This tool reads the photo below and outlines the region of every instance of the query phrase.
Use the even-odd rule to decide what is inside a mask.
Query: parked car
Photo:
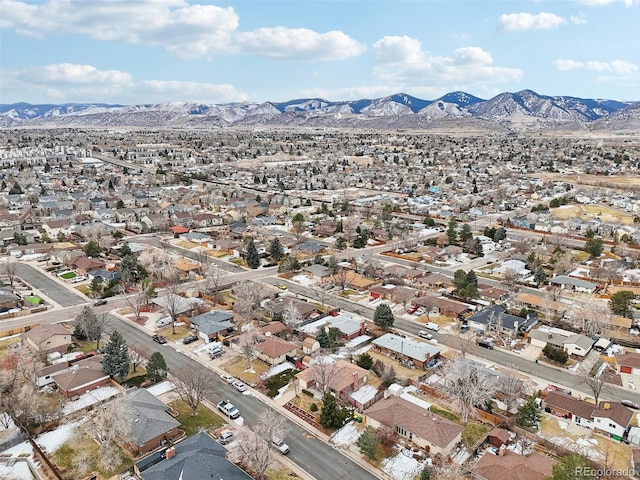
[[[217,406],[218,410],[227,416],[231,419],[236,419],[240,417],[240,413],[238,409],[228,400],[224,400],[219,402]]]
[[[494,349],[494,347],[492,343],[490,341],[486,340],[479,340],[475,343],[479,346],[483,348],[492,349]]]
[[[420,337],[428,340],[432,340],[433,339],[433,335],[424,330],[420,330],[418,333],[418,337],[419,335]]]
[[[107,304],[107,300],[105,299],[102,299],[98,300],[92,305],[97,306],[102,306]]]
[[[183,344],[189,344],[194,342],[198,340],[198,337],[195,335],[189,335],[183,339]]]
[[[154,341],[160,344],[167,344],[167,341],[165,337],[161,335],[153,335],[153,341]]]
[[[235,377],[232,376],[227,374],[221,374],[220,377],[225,383],[232,384],[236,381]]]
[[[243,392],[247,390],[247,387],[242,381],[238,380],[237,380],[232,383],[232,386],[238,390],[239,392]]]
[[[218,441],[221,445],[225,445],[229,443],[234,440],[233,439],[234,435],[232,431],[228,430],[225,430],[221,432],[221,433],[218,437]]]
[[[622,400],[621,403],[623,405],[630,408],[635,409],[640,409],[640,405],[630,400]]]
[[[224,350],[220,347],[216,347],[208,351],[210,359],[214,360],[212,359],[218,358],[224,354]]]
[[[273,442],[274,446],[284,455],[288,454],[290,450],[289,447],[282,439],[274,438],[272,442]]]
[[[171,318],[169,317],[166,317],[156,320],[156,327],[161,327],[166,326],[171,324]]]

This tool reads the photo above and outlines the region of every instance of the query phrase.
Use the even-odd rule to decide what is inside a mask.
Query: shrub
[[[288,384],[298,371],[293,369],[287,369],[280,373],[269,378],[265,383],[268,390],[267,395],[272,398],[276,396],[281,388]]]
[[[545,356],[546,357],[551,360],[562,364],[566,363],[569,357],[567,353],[563,350],[554,347],[549,344],[547,344],[542,351]]]
[[[311,412],[316,412],[318,411],[318,407],[316,403],[311,403],[309,408]]]
[[[367,353],[363,353],[358,357],[357,362],[356,362],[359,367],[369,370],[373,367],[374,361],[372,357]]]
[[[315,396],[314,395],[312,392],[306,389],[302,389],[301,391],[302,393],[311,397]]]

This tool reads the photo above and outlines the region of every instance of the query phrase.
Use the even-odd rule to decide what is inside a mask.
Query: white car
[[[238,380],[237,380],[232,383],[232,386],[238,390],[239,392],[243,392],[247,390],[247,387],[242,381]]]
[[[232,384],[236,381],[235,377],[232,376],[227,374],[223,374],[219,376],[225,383]]]
[[[275,438],[272,442],[275,447],[284,455],[288,454],[290,450],[288,445],[281,439]]]

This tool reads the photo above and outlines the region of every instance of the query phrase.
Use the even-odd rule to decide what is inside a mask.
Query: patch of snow
[[[558,424],[561,429],[563,430],[567,430],[568,426],[568,423],[560,420],[558,420]]]
[[[350,422],[332,435],[330,441],[335,445],[343,447],[347,447],[354,444],[362,432],[362,430],[359,425],[354,422]]]
[[[0,478],[4,479],[19,480],[34,480],[34,477],[29,468],[27,461],[17,461],[10,467],[0,462]]]
[[[370,385],[364,385],[349,396],[355,401],[361,405],[365,405],[366,403],[374,398],[378,391],[378,389]]]
[[[395,480],[412,480],[421,472],[423,465],[412,457],[409,450],[402,449],[401,451],[394,456],[383,460],[380,468]]]
[[[289,369],[294,369],[295,371],[295,366],[289,362],[283,362],[283,363],[275,366],[264,373],[259,377],[264,380],[285,371]]]
[[[114,387],[106,386],[97,389],[84,394],[80,395],[78,399],[74,401],[68,401],[63,408],[62,414],[66,415],[78,411],[92,405],[94,405],[120,394],[120,390]]]
[[[34,452],[31,445],[27,440],[10,448],[3,451],[3,455],[14,456],[33,456]]]
[[[70,438],[75,428],[85,421],[83,420],[60,425],[56,430],[42,434],[36,439],[36,443],[46,452],[51,455],[61,448]]]
[[[146,389],[148,392],[157,397],[163,394],[173,390],[175,386],[172,382],[168,381],[164,381],[154,385],[147,388]]]
[[[589,441],[581,438],[575,441],[568,437],[545,437],[550,441],[567,449],[573,451],[594,461],[600,461],[604,460],[604,456],[601,451],[594,447],[594,445]]]

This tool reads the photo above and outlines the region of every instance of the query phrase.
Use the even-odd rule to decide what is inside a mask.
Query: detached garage
[[[630,352],[615,356],[617,368],[617,370],[621,373],[631,374],[636,375],[640,375],[640,353]]]

